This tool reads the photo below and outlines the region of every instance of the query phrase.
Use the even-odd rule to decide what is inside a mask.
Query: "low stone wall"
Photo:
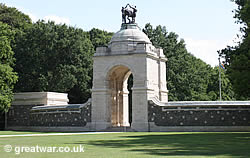
[[[30,111],[32,107],[37,106],[39,105],[12,105],[9,110],[7,116],[7,124],[8,128],[10,126],[30,126]]]
[[[3,130],[5,126],[5,113],[1,111],[0,112],[0,130]]]
[[[67,131],[68,128],[71,132],[74,128],[77,130],[82,130],[87,124],[91,122],[91,99],[84,104],[74,104],[55,106],[49,106],[39,105],[41,106],[33,105],[12,105],[12,106],[8,113],[7,129],[24,130],[29,130],[36,129],[41,131],[45,130],[46,131],[50,131],[51,129],[60,131],[62,130]]]
[[[148,111],[149,131],[161,131],[171,129],[186,131],[202,131],[203,128],[206,131],[221,131],[228,130],[237,131],[238,127],[239,131],[250,130],[250,102],[246,101],[219,102],[208,101],[202,102],[203,101],[195,102],[190,101],[188,102],[175,102],[161,103],[157,99],[153,99],[148,102]],[[162,128],[164,127],[170,127],[168,128]]]
[[[91,122],[91,106],[90,102],[84,105],[80,104],[76,105],[56,106],[45,106],[33,107],[30,112],[30,125],[33,126],[57,126],[55,127],[62,126],[79,126],[84,127],[89,122]]]

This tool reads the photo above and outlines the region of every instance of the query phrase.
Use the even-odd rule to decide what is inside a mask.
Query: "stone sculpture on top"
[[[135,23],[136,12],[137,12],[136,6],[132,6],[129,4],[127,4],[124,8],[123,6],[121,10],[122,14],[122,23],[127,24]],[[127,19],[128,21],[128,22],[126,21]]]

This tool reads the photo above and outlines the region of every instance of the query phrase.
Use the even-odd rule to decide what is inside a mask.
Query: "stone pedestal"
[[[48,92],[24,92],[22,93],[15,93],[14,96],[14,101],[13,99],[12,105],[52,105],[50,106],[57,105],[67,105],[69,100],[68,99],[68,94],[64,93]]]

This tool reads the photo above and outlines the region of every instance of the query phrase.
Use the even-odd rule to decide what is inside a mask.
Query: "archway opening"
[[[133,83],[133,76],[131,79],[132,74],[130,70],[130,69],[125,66],[114,66],[116,67],[112,68],[109,74],[109,87],[111,91],[111,99],[110,103],[111,109],[111,123],[113,127],[128,126],[130,126],[132,118],[132,90],[131,90]]]
[[[129,102],[128,100],[129,106],[128,105],[129,110],[129,123],[131,127],[132,121],[132,94],[133,80],[133,74],[131,74],[128,79],[127,86],[128,92],[129,90],[128,98]]]

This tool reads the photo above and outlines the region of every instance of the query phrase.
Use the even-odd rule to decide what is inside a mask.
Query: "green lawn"
[[[70,157],[71,158],[86,157],[115,158],[119,157],[128,158],[138,157],[136,158],[147,157],[151,158],[156,157],[178,158],[185,157],[200,157],[204,158],[211,157],[228,158],[233,157],[244,158],[250,157],[250,132],[242,133],[220,132],[222,133],[208,132],[197,132],[193,133],[189,132],[166,132],[162,133],[158,132],[157,133],[151,132],[129,132],[127,133],[116,133],[94,134],[63,136],[46,136],[24,137],[20,137],[0,138],[0,157],[3,158],[13,157],[34,158],[38,157],[43,158],[47,157],[58,158]],[[14,151],[8,153],[4,151],[4,145],[11,145],[13,148],[21,146],[37,146],[68,147],[72,148],[80,145],[84,146],[85,152],[73,153],[52,153],[48,152],[44,153],[41,152],[37,153],[21,153],[18,155],[14,153]],[[3,135],[4,131],[0,131],[0,135]]]
[[[19,131],[0,131],[0,136],[3,135],[16,135],[31,134],[36,134],[49,133],[47,132],[33,132]]]

